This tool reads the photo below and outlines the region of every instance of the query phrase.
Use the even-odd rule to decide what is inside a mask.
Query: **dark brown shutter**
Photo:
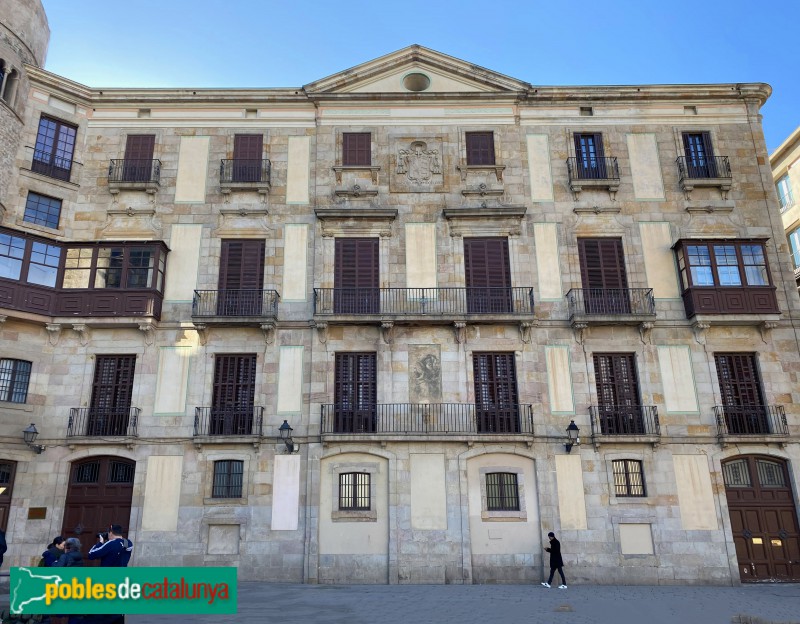
[[[643,415],[640,400],[637,372],[634,354],[621,353],[605,354],[593,354],[598,404],[598,414],[602,434],[627,434],[644,433]]]
[[[248,435],[252,433],[252,427],[257,359],[254,353],[244,355],[216,355],[211,413],[209,423],[209,435]]]
[[[468,313],[480,314],[493,313],[512,313],[511,280],[507,238],[497,237],[483,237],[481,238],[464,238],[465,278],[467,293],[467,305]]]
[[[154,150],[155,135],[128,135],[126,141],[126,146],[124,159],[123,178],[124,181],[132,181],[145,182],[151,180],[152,165]]]
[[[714,153],[709,132],[701,132],[693,133],[687,132],[682,134],[687,167],[688,177],[699,178],[717,177],[716,164],[714,157]]]
[[[379,314],[380,273],[379,264],[379,238],[335,238],[334,294],[335,312],[343,314]]]
[[[578,176],[582,179],[606,179],[606,172],[602,134],[598,133],[575,133],[574,138],[576,159]]]
[[[342,138],[342,166],[371,166],[371,133],[343,133]]]
[[[714,355],[723,406],[723,412],[728,433],[735,434],[763,434],[770,433],[770,425],[757,367],[755,353],[722,353]]]
[[[218,314],[225,316],[256,316],[261,314],[263,285],[265,245],[265,240],[223,240],[221,248],[219,283]]]
[[[621,239],[611,238],[588,239],[583,237],[578,242],[585,312],[595,314],[629,314],[631,309],[622,243]]]
[[[336,353],[335,362],[335,388],[334,397],[335,403],[334,432],[374,432],[376,428],[377,378],[375,353],[354,353]]]
[[[96,361],[89,414],[87,419],[88,435],[125,435],[127,431],[128,420],[131,406],[136,356],[103,356],[97,355]]]
[[[516,372],[514,353],[485,353],[473,352],[473,370],[476,405],[477,429],[478,433],[495,432],[520,432],[520,427]]]
[[[234,138],[233,168],[232,173],[234,182],[257,182],[261,180],[263,137],[262,135],[243,135],[237,134]]]
[[[495,164],[495,154],[493,136],[493,132],[466,132],[465,136],[467,163],[468,166],[487,166]]]

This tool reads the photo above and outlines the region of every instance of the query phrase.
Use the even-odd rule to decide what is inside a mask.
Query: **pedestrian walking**
[[[558,570],[562,582],[558,589],[567,589],[566,581],[563,570],[563,561],[561,553],[561,546],[559,541],[553,532],[548,532],[549,547],[544,548],[546,552],[550,553],[550,574],[547,582],[542,582],[542,586],[550,589],[556,570]]]
[[[4,557],[5,552],[6,554],[7,549],[7,545],[5,531],[0,530],[0,565],[1,567]]]

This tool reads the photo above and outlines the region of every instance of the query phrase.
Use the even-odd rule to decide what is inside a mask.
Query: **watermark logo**
[[[193,567],[117,568],[66,568],[14,567],[10,574],[10,610],[12,614],[178,614],[233,614],[237,612],[237,569],[232,567],[197,568]]]

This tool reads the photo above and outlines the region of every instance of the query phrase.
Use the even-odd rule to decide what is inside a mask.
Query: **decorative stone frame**
[[[523,468],[515,466],[493,466],[479,468],[481,500],[481,520],[484,522],[527,522],[528,518],[525,496],[525,481]],[[511,473],[517,475],[517,494],[519,502],[519,510],[503,511],[490,511],[488,508],[488,499],[486,481],[486,475],[492,473],[499,473],[497,472]]]
[[[654,470],[642,451],[632,451],[630,452],[619,452],[605,455],[604,459],[606,464],[605,468],[609,490],[608,497],[610,505],[618,504],[625,505],[637,504],[646,505],[652,504],[655,497],[651,494],[649,484],[647,478],[648,473],[653,474]],[[637,461],[641,464],[645,496],[620,496],[616,493],[613,466],[613,462],[626,460]]]
[[[375,151],[377,132],[379,128],[373,127],[355,126],[353,127],[341,127],[335,129],[335,155],[333,169],[335,176],[336,184],[342,184],[343,178],[343,173],[364,174],[368,174],[370,181],[377,186],[378,180],[378,173],[382,167],[373,163],[377,160]],[[365,133],[370,132],[370,165],[343,165],[343,135],[346,133]]]
[[[377,522],[378,513],[375,507],[376,495],[376,478],[380,473],[380,463],[348,462],[339,464],[332,464],[328,470],[331,477],[331,521],[336,522]],[[351,472],[361,472],[370,474],[370,510],[338,510],[339,490],[339,475]]]
[[[249,496],[252,494],[252,480],[250,476],[250,465],[251,455],[246,453],[241,453],[222,451],[217,452],[210,452],[203,455],[206,462],[206,468],[203,474],[203,502],[205,506],[236,505],[247,505]],[[214,468],[217,461],[223,461],[225,460],[234,460],[243,462],[242,473],[242,496],[235,498],[213,498]]]

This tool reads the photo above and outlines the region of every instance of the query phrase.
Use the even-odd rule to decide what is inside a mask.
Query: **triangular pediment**
[[[384,93],[411,94],[479,93],[506,93],[511,94],[524,92],[532,88],[530,84],[515,79],[417,45],[413,45],[403,49],[303,86],[307,94],[321,96],[327,95]]]

